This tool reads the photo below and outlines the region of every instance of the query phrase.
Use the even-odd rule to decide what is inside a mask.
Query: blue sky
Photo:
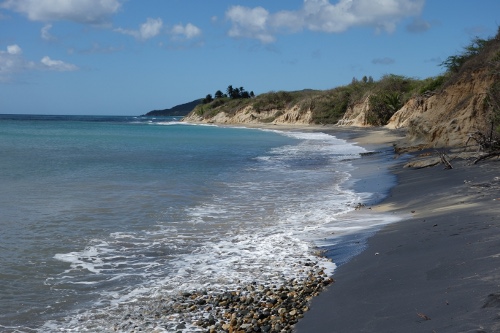
[[[139,115],[151,110],[167,108],[212,94],[217,90],[225,91],[228,85],[242,87],[257,94],[278,90],[328,89],[350,83],[353,77],[371,76],[376,80],[386,73],[421,78],[438,75],[444,70],[438,65],[449,56],[458,53],[475,37],[487,38],[495,35],[500,24],[500,0],[275,0],[271,1],[245,0],[0,0],[0,113],[124,115]]]

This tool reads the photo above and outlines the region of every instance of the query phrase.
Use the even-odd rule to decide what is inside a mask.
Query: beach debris
[[[429,157],[425,158],[416,158],[411,160],[403,166],[405,167],[403,168],[409,168],[420,169],[434,166],[440,164],[440,159],[436,157]]]
[[[448,155],[444,152],[442,151],[440,152],[439,152],[441,163],[445,165],[445,169],[453,169],[453,167],[450,162],[449,159]]]
[[[496,151],[494,152],[488,153],[480,156],[475,159],[472,164],[476,164],[481,161],[487,159],[495,157],[499,157],[500,155],[500,151]]]
[[[477,151],[493,150],[498,147],[499,143],[496,139],[493,138],[493,127],[494,125],[492,121],[492,124],[491,131],[489,135],[485,135],[485,134],[478,131],[471,133],[467,134],[468,138],[465,144],[467,146],[470,140],[471,141],[475,141],[478,146]],[[496,151],[497,156],[500,152]]]
[[[417,311],[417,315],[421,318],[427,321],[427,320],[431,320],[432,319],[423,313],[421,313]]]

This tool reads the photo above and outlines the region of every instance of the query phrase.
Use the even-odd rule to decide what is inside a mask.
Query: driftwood
[[[478,146],[478,152],[483,151],[488,151],[487,153],[476,158],[471,164],[476,164],[481,161],[487,159],[500,156],[500,144],[498,138],[494,137],[494,122],[491,123],[491,128],[489,136],[486,135],[478,131],[468,134],[468,139],[466,143],[466,147],[470,140],[477,142]]]
[[[468,138],[465,144],[467,146],[470,140],[475,141],[478,146],[478,151],[482,151],[495,148],[498,147],[499,143],[493,136],[493,124],[492,122],[492,127],[489,136],[486,135],[478,131],[471,133],[467,134]]]
[[[419,312],[417,312],[417,315],[424,320],[431,320],[431,318],[424,314]]]
[[[496,152],[491,152],[486,154],[479,157],[474,160],[473,164],[476,164],[481,161],[489,158],[496,157],[500,156],[500,151],[494,151]]]
[[[449,159],[446,153],[442,152],[439,152],[441,163],[444,164],[446,170],[447,169],[453,169],[453,167],[449,160]]]

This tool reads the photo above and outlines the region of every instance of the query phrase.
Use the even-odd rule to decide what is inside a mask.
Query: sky
[[[348,84],[355,78],[371,75],[376,81],[388,73],[421,79],[442,74],[445,69],[440,65],[448,56],[459,54],[475,37],[490,38],[496,34],[500,25],[500,0],[260,0],[0,0],[0,114],[141,115],[151,110],[168,108],[213,94],[218,90],[225,92],[229,84],[259,94],[272,91],[312,89],[325,90]]]

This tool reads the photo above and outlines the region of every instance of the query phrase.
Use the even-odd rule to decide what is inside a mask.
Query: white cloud
[[[40,61],[43,66],[47,69],[57,71],[74,71],[79,70],[77,66],[72,64],[66,63],[60,60],[53,60],[49,57],[48,56],[44,56]]]
[[[191,39],[200,36],[202,32],[201,29],[190,23],[189,23],[184,26],[180,24],[173,27],[170,32],[173,35],[177,37],[182,37],[187,39]]]
[[[155,19],[148,18],[146,22],[140,26],[140,35],[142,39],[148,39],[153,37],[159,34],[163,25],[163,21],[159,18],[155,20]]]
[[[267,10],[261,7],[251,8],[240,6],[233,6],[226,12],[226,16],[233,24],[228,33],[230,37],[245,37],[258,39],[263,43],[270,43],[275,41],[275,39],[269,31],[269,26],[268,28],[270,14]]]
[[[22,51],[20,47],[17,44],[13,45],[7,46],[7,53],[11,55],[18,55],[22,54]]]
[[[31,70],[41,70],[64,71],[74,71],[80,69],[75,65],[67,63],[60,60],[53,60],[47,56],[43,57],[39,63],[27,60],[23,56],[23,51],[17,44],[7,46],[6,51],[0,50],[0,82],[8,82],[12,80],[14,75]]]
[[[23,14],[33,21],[41,21],[46,22],[64,20],[87,24],[104,24],[109,18],[109,16],[117,12],[121,5],[119,0],[5,0],[0,6],[2,8],[12,10]]]
[[[51,40],[55,39],[50,33],[50,29],[52,28],[52,24],[46,24],[41,30],[41,38],[48,41]]]
[[[0,82],[4,82],[9,81],[14,73],[20,72],[35,67],[35,63],[26,61],[22,56],[22,49],[17,45],[8,45],[6,51],[0,50]]]
[[[295,11],[282,11],[272,14],[262,7],[251,8],[240,6],[234,6],[229,8],[226,13],[226,18],[233,23],[228,33],[230,37],[244,37],[257,39],[264,43],[269,43],[275,41],[274,35],[280,31],[293,32],[304,30],[316,31],[328,33],[340,33],[357,26],[371,26],[378,32],[382,31],[393,32],[401,19],[419,15],[426,0],[340,0],[333,4],[328,0],[304,0],[302,8]]]
[[[115,29],[115,31],[124,34],[130,35],[140,40],[146,40],[152,38],[156,36],[160,33],[163,26],[163,21],[159,18],[155,19],[147,18],[146,22],[141,25],[138,30],[131,30],[119,28]]]

